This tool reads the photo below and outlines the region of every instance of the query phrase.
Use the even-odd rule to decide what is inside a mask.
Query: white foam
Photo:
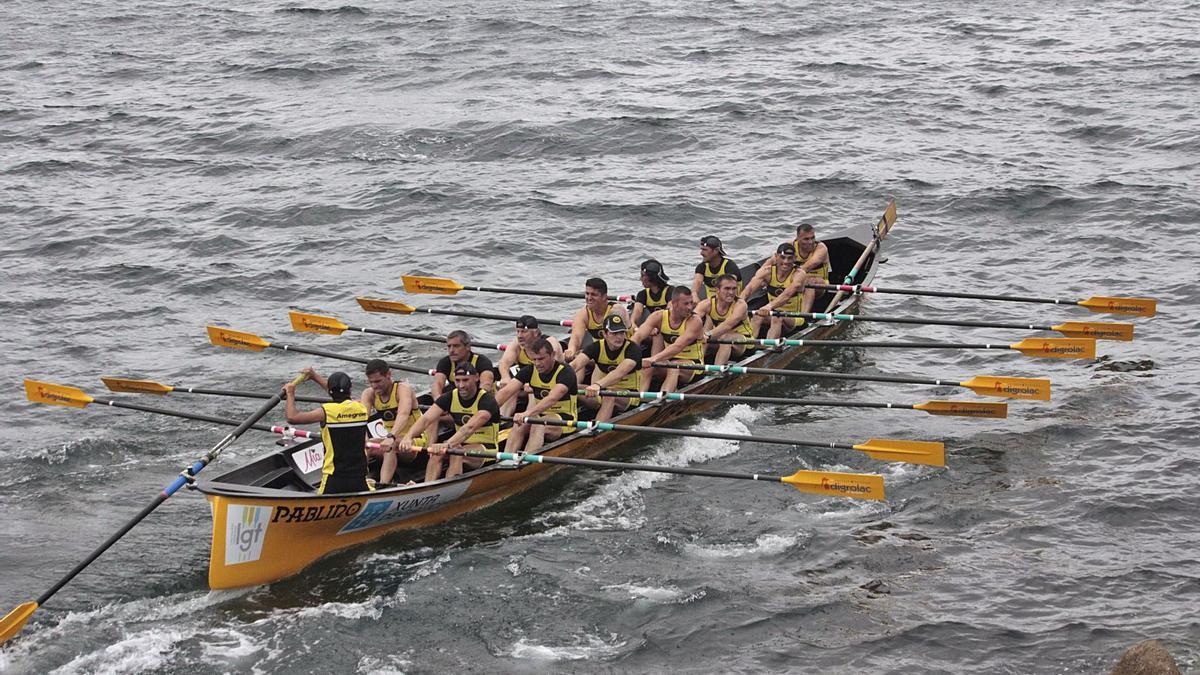
[[[389,655],[386,660],[371,656],[364,656],[360,658],[356,667],[356,672],[365,675],[403,675],[404,669],[413,667],[413,661],[408,657],[410,653],[403,655]]]
[[[619,641],[617,634],[610,634],[608,642],[596,636],[588,635],[574,641],[580,644],[556,646],[534,644],[522,638],[515,643],[509,653],[514,658],[549,661],[572,661],[602,659],[616,656],[627,643],[623,640]]]
[[[796,545],[801,538],[794,536],[788,536],[772,534],[759,535],[753,544],[721,544],[705,546],[690,543],[684,544],[683,549],[685,554],[700,558],[711,559],[721,559],[778,555]]]
[[[173,646],[195,635],[195,630],[186,633],[175,630],[164,630],[152,629],[133,634],[100,650],[81,655],[52,672],[61,675],[67,675],[75,673],[99,674],[139,672],[153,669],[165,665],[172,657],[170,653]]]
[[[263,645],[255,644],[251,637],[231,629],[223,628],[214,628],[210,636],[205,639],[202,647],[205,660],[210,661],[214,660],[235,661],[243,659],[264,649]]]
[[[662,587],[636,585],[631,583],[612,585],[601,587],[605,590],[619,590],[628,593],[630,597],[644,599],[663,604],[672,603],[684,598],[685,594],[682,590],[672,586]]]

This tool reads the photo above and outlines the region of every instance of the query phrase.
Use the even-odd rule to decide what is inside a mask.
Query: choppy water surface
[[[1186,670],[1199,660],[1197,561],[1196,278],[1200,127],[1200,5],[1160,3],[661,3],[46,3],[15,0],[0,5],[0,209],[8,233],[0,245],[0,388],[11,400],[0,436],[0,610],[38,596],[225,432],[204,425],[94,407],[76,411],[25,404],[19,382],[29,376],[100,390],[99,375],[140,376],[182,385],[271,389],[308,362],[328,371],[333,362],[211,348],[202,327],[214,322],[287,339],[287,308],[317,310],[353,323],[436,331],[465,326],[489,342],[508,338],[507,324],[362,315],[352,298],[361,294],[401,299],[399,273],[418,270],[482,284],[574,288],[596,273],[621,292],[635,291],[637,262],[653,254],[684,280],[701,234],[720,234],[736,261],[763,255],[802,218],[825,230],[876,219],[891,194],[901,207],[880,285],[946,286],[1071,298],[1100,293],[1157,296],[1162,315],[1139,323],[1136,343],[1103,343],[1096,363],[1069,363],[976,352],[828,351],[805,365],[940,377],[1000,374],[1052,377],[1056,398],[1047,404],[1012,402],[1010,420],[935,418],[898,411],[787,410],[726,406],[691,427],[859,441],[872,436],[945,440],[951,455],[945,470],[876,464],[853,454],[710,441],[645,439],[624,454],[639,461],[779,473],[807,466],[883,472],[891,495],[886,504],[826,500],[767,485],[610,473],[569,473],[519,499],[442,527],[343,552],[288,581],[233,593],[206,591],[209,509],[192,493],[172,499],[39,611],[20,639],[0,651],[0,670],[16,672],[434,671],[653,671],[1100,672],[1140,638],[1162,637]],[[1102,317],[1050,307],[874,296],[866,312],[1047,322]],[[873,384],[775,382],[759,392],[915,402],[956,392]],[[437,347],[348,336],[296,340],[427,365]],[[569,303],[467,294],[422,304],[566,317]],[[1016,341],[1016,333],[869,324],[851,337]],[[153,402],[239,417],[253,409],[244,401],[164,399]],[[271,441],[249,436],[218,460],[222,467],[253,457]]]

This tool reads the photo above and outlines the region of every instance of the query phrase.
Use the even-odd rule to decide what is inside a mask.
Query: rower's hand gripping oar
[[[665,400],[672,401],[701,400],[805,406],[903,409],[920,410],[932,415],[1002,419],[1007,417],[1007,403],[935,400],[917,404],[902,404],[898,403],[800,399],[796,398],[737,395],[694,394],[675,392],[642,392],[630,390],[600,390],[599,395],[604,397],[627,398],[637,398],[643,400]],[[587,390],[578,390],[578,395],[585,395]]]
[[[976,328],[996,328],[1018,330],[1032,330],[1055,331],[1069,338],[1083,338],[1125,341],[1132,341],[1134,337],[1134,324],[1119,322],[1082,322],[1070,321],[1055,325],[986,322],[899,317],[889,317],[775,310],[770,313],[775,316],[806,318],[810,320],[848,322],[855,321],[893,323],[920,325],[935,325]]]
[[[346,331],[395,337],[431,342],[444,343],[445,337],[399,331],[362,327],[350,326],[333,317],[293,311],[289,311],[289,316],[293,330],[297,332],[305,332],[332,335],[339,335]],[[472,343],[472,347],[487,349],[505,350],[507,345],[492,345]]]
[[[1050,400],[1051,384],[1049,379],[988,376],[974,376],[966,380],[907,377],[903,376],[855,374],[814,371],[723,365],[698,364],[687,362],[653,362],[654,367],[691,370],[715,374],[755,374],[773,376],[803,377],[817,379],[837,379],[937,386],[955,386],[969,389],[978,395],[1026,400]]]
[[[252,351],[262,351],[268,348],[319,356],[333,359],[367,364],[370,359],[355,357],[333,352],[289,344],[278,344],[270,342],[255,334],[211,325],[206,328],[213,345]],[[437,371],[389,362],[388,365],[393,369],[427,375],[432,375]]]
[[[415,294],[455,295],[463,290],[468,291],[548,297],[578,299],[582,300],[586,297],[583,293],[579,293],[494,287],[474,286],[467,286],[450,279],[415,275],[401,275],[405,292]],[[632,296],[617,296],[616,299],[621,302],[632,300]]]
[[[582,421],[567,422],[559,419],[534,417],[525,419],[528,424],[608,431],[616,431],[749,442],[755,442],[806,447],[848,449],[863,452],[873,459],[936,466],[945,466],[944,443],[936,442],[884,439],[871,439],[859,444],[808,441],[800,439],[766,436],[729,434],[672,428],[617,424],[606,422]]]
[[[201,457],[158,494],[154,500],[50,588],[35,600],[21,604],[0,620],[0,644],[6,642],[18,633],[36,610],[165,501],[193,478],[245,432],[275,407],[281,401],[281,394],[276,394]],[[85,407],[88,402],[50,390],[42,383],[31,380],[25,380],[26,395],[32,400],[73,407]],[[302,375],[293,380],[297,385],[306,378]]]
[[[1010,350],[1018,351],[1026,356],[1037,358],[1069,358],[1096,359],[1096,341],[1092,339],[1068,338],[1028,338],[1017,343],[946,343],[829,340],[781,339],[743,339],[710,339],[709,343],[730,344],[754,344],[767,347],[786,346],[888,348]]]
[[[415,307],[400,302],[362,297],[357,297],[357,301],[364,310],[369,312],[407,315],[415,313],[421,313],[514,322],[521,317],[514,315],[507,315],[477,312]],[[538,324],[570,327],[574,324],[572,320],[553,320],[537,318]]]
[[[878,500],[885,500],[883,477],[879,475],[801,470],[789,476],[779,476],[710,470],[688,467],[677,467],[530,454],[448,448],[445,452],[464,456],[490,458],[528,463],[560,464],[596,469],[612,469],[773,482],[787,484],[802,492],[826,496]]]
[[[873,286],[841,284],[808,284],[809,288],[832,290],[857,294],[868,293],[880,293],[939,297],[1037,303],[1080,306],[1097,313],[1104,313],[1151,317],[1156,315],[1156,300],[1148,298],[1095,296],[1086,299],[1078,300],[957,292],[947,291],[897,288],[884,288]]]

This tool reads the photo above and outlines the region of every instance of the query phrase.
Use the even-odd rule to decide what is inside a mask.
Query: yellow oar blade
[[[355,298],[363,309],[369,312],[404,314],[410,314],[416,309],[411,306],[398,302],[361,297]]]
[[[146,380],[139,380],[109,377],[102,377],[101,379],[110,391],[125,393],[135,393],[164,395],[170,393],[175,388],[157,382]]]
[[[961,401],[950,401],[936,400],[914,405],[915,409],[922,410],[932,415],[1003,419],[1007,418],[1008,408],[1006,403],[977,402]]]
[[[293,330],[299,332],[308,332],[322,334],[339,335],[350,327],[333,317],[290,311],[289,316]]]
[[[1147,298],[1133,298],[1094,296],[1077,304],[1097,313],[1109,313],[1149,317],[1156,316],[1156,300]]]
[[[81,408],[85,407],[95,400],[78,388],[60,385],[40,381],[25,379],[24,384],[27,397],[32,402],[70,407]]]
[[[1096,341],[1092,339],[1066,338],[1029,338],[1017,343],[1010,345],[1013,349],[1020,351],[1027,356],[1039,358],[1071,358],[1092,359],[1096,358]]]
[[[0,622],[0,644],[5,643],[17,634],[24,626],[28,621],[31,616],[39,607],[38,603],[32,601],[21,604],[7,614]]]
[[[271,344],[254,334],[210,325],[206,329],[213,345],[252,351],[262,351]]]
[[[958,384],[963,387],[971,389],[978,395],[1026,400],[1050,400],[1051,390],[1051,381],[1047,379],[1035,378],[1003,377],[989,376],[975,376]]]
[[[790,476],[781,478],[783,482],[791,485],[799,491],[826,496],[845,497],[876,500],[885,500],[883,477],[879,475],[810,471],[801,470]]]
[[[1069,321],[1064,323],[1052,326],[1053,330],[1057,331],[1070,338],[1085,338],[1121,341],[1132,341],[1134,337],[1134,327],[1132,323],[1090,322],[1079,322]]]
[[[866,443],[854,445],[854,449],[865,452],[874,459],[885,461],[896,461],[935,466],[945,466],[944,444],[939,442],[932,442],[888,439],[869,439]]]
[[[404,286],[405,292],[416,294],[430,294],[453,295],[465,288],[451,279],[407,275],[403,275],[402,279]]]

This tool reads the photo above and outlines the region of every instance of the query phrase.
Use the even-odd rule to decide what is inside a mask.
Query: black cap
[[[669,277],[664,272],[662,264],[655,259],[648,259],[641,264],[641,271],[647,274],[649,278],[661,285],[665,285],[669,281]]]
[[[628,325],[625,319],[619,315],[615,314],[608,316],[604,323],[604,330],[608,332],[623,333],[627,331]]]
[[[538,320],[534,317],[530,315],[523,315],[516,320],[516,328],[538,328],[539,326]]]
[[[704,237],[700,241],[700,245],[715,249],[722,249],[722,242],[717,236],[709,235]]]
[[[776,253],[779,254],[795,255],[795,248],[792,243],[786,242],[779,245],[777,249]]]
[[[331,396],[335,398],[340,397],[348,397],[350,393],[352,384],[350,376],[344,372],[340,371],[336,371],[329,376],[327,382],[328,390]]]
[[[454,375],[477,375],[478,373],[477,369],[469,362],[464,362],[457,365],[454,370]]]

